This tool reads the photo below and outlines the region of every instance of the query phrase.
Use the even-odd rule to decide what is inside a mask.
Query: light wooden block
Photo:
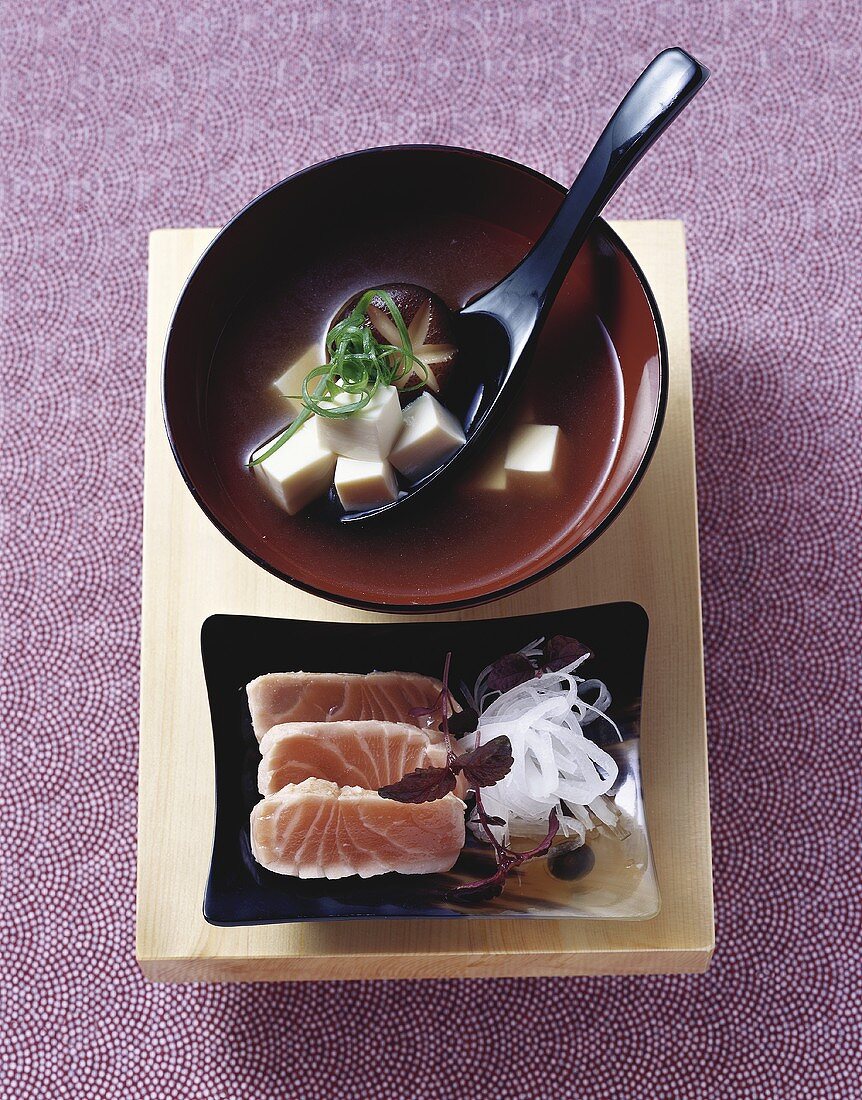
[[[640,602],[651,618],[640,734],[647,815],[662,896],[662,912],[646,922],[502,919],[363,921],[216,929],[204,923],[201,910],[213,830],[214,784],[211,727],[200,655],[200,627],[213,612],[349,621],[404,618],[351,610],[302,592],[268,574],[245,557],[216,531],[190,496],[172,458],[163,427],[160,402],[161,355],[168,321],[184,281],[215,229],[157,230],[150,237],[144,527],[137,927],[137,956],[145,976],[162,981],[462,977],[694,972],[707,968],[714,940],[690,358],[684,230],[681,222],[618,222],[614,226],[638,258],[655,293],[666,326],[671,375],[666,424],[652,464],[630,505],[601,538],[577,559],[546,580],[501,601],[444,618],[492,617],[625,600]]]

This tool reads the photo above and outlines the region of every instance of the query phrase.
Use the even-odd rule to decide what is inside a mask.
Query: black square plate
[[[646,827],[639,769],[640,700],[648,627],[646,612],[633,602],[524,616],[453,622],[437,620],[419,623],[331,623],[229,615],[212,615],[202,626],[202,653],[213,727],[216,770],[216,819],[212,858],[204,904],[205,920],[222,926],[342,919],[512,917],[645,919],[659,911],[658,893]],[[584,675],[604,680],[614,700],[609,710],[624,738],[601,741],[604,748],[615,755],[621,771],[610,796],[622,813],[622,825],[613,836],[602,828],[589,835],[581,865],[567,870],[575,879],[555,877],[548,860],[534,860],[512,875],[501,897],[469,907],[446,900],[453,885],[485,876],[493,868],[489,848],[470,838],[455,868],[445,875],[384,875],[368,879],[306,880],[278,875],[261,868],[250,854],[249,813],[260,797],[257,790],[258,744],[252,731],[244,686],[257,676],[274,671],[359,672],[400,669],[440,677],[446,652],[453,651],[453,688],[462,680],[470,684],[485,665],[539,637],[556,634],[575,636],[596,654],[584,667]]]

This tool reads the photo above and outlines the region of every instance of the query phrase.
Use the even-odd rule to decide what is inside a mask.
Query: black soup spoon
[[[627,175],[708,79],[709,70],[681,48],[671,48],[659,53],[634,83],[596,143],[558,211],[534,247],[510,274],[456,315],[461,359],[470,375],[467,394],[452,411],[462,420],[467,443],[436,469],[402,490],[395,501],[370,510],[341,514],[342,523],[359,522],[392,511],[416,497],[459,464],[481,439],[486,439],[516,393],[519,381],[528,367],[540,329],[564,279],[595,220]]]

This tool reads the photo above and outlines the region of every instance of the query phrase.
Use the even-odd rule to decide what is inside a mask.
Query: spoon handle
[[[631,87],[596,143],[553,220],[524,260],[502,281],[465,309],[465,313],[493,313],[508,327],[514,357],[518,355],[557,294],[564,277],[588,233],[594,220],[638,161],[705,83],[710,71],[681,48],[670,48],[657,55]]]

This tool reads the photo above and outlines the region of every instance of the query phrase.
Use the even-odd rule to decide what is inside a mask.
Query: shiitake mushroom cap
[[[390,295],[410,331],[414,353],[425,363],[430,375],[424,387],[434,394],[443,394],[449,385],[453,369],[459,358],[454,314],[440,297],[426,288],[411,283],[387,283],[377,287]],[[378,341],[398,345],[393,321],[382,298],[376,296],[370,303],[367,323]],[[399,381],[399,388],[406,391],[403,398],[410,400],[416,396],[415,386],[422,380],[422,375],[414,371]],[[366,291],[361,291],[353,296],[335,316],[330,327],[346,317]],[[422,348],[431,349],[427,363],[422,354]]]

